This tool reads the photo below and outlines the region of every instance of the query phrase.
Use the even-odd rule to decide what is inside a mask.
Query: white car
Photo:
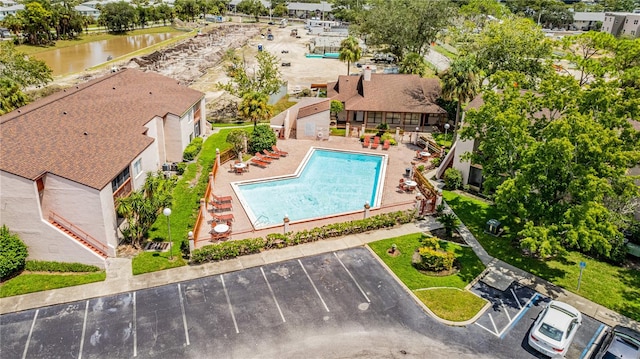
[[[578,310],[568,304],[557,301],[551,301],[538,316],[531,329],[528,336],[528,342],[531,347],[540,352],[552,358],[559,358],[564,356],[572,342],[579,327],[582,323],[582,315]]]

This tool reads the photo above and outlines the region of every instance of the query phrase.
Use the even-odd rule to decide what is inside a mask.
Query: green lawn
[[[449,130],[446,134],[442,133],[433,133],[432,135],[434,139],[438,145],[443,147],[450,148],[452,144],[452,134]]]
[[[500,219],[504,223],[508,222],[507,218],[489,203],[456,193],[445,191],[444,198],[458,216],[470,230],[489,254],[526,271],[530,272],[559,286],[640,322],[640,271],[621,267],[599,261],[574,251],[570,252],[563,256],[551,259],[540,260],[522,255],[518,247],[513,242],[517,228],[512,227],[508,233],[499,238],[494,237],[483,232],[486,221],[491,218]],[[583,260],[587,265],[584,270],[579,293],[577,289],[577,283],[580,270],[578,265]]]
[[[454,321],[460,321],[472,318],[484,305],[484,300],[464,290],[458,290],[463,288],[484,270],[484,266],[475,254],[472,249],[448,242],[440,242],[441,248],[447,250],[452,250],[461,266],[460,272],[456,274],[447,276],[432,276],[421,273],[412,266],[411,259],[414,252],[420,245],[419,240],[422,236],[421,232],[400,237],[390,238],[370,243],[370,247],[387,265],[406,286],[415,293],[432,312],[441,318]],[[392,256],[387,253],[394,243],[401,255]],[[449,304],[436,303],[441,300],[446,300]],[[420,290],[427,288],[439,288],[430,290]]]
[[[462,267],[460,272],[454,275],[438,277],[423,274],[414,268],[411,263],[411,260],[414,250],[420,246],[419,240],[423,234],[417,233],[398,237],[385,239],[368,244],[373,250],[402,281],[408,288],[412,290],[435,287],[446,287],[463,288],[472,280],[484,270],[484,266],[470,247],[463,247],[453,243],[445,242],[441,242],[441,248],[447,250],[452,248]],[[401,254],[395,257],[388,255],[386,251],[391,247],[394,243]]]
[[[196,220],[200,200],[204,195],[208,179],[208,175],[214,163],[216,155],[215,151],[217,147],[222,151],[230,147],[225,141],[227,134],[233,129],[221,129],[219,133],[210,136],[204,143],[196,162],[190,163],[175,188],[173,194],[172,213],[170,218],[173,260],[169,260],[169,252],[160,253],[156,252],[145,252],[140,254],[133,259],[133,273],[138,274],[156,271],[186,265],[185,261],[181,258],[180,243],[187,238],[188,232],[192,230]],[[148,233],[148,239],[162,241],[168,238],[167,217],[160,215]]]
[[[435,45],[433,48],[435,51],[443,55],[451,60],[457,59],[458,55],[450,51],[444,47],[440,45]]]
[[[452,321],[466,321],[472,318],[483,308],[487,301],[468,291],[452,288],[434,288],[434,289],[415,291],[416,296],[431,310],[441,318]]]
[[[85,274],[50,274],[32,273],[26,272],[2,283],[0,287],[0,297],[5,297],[24,294],[41,291],[72,286],[101,281],[105,281],[106,273],[102,271]]]

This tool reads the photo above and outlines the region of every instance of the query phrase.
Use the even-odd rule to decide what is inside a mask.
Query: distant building
[[[640,13],[612,13],[606,12],[601,31],[609,33],[617,37],[625,37],[636,38],[640,37]]]
[[[598,23],[603,23],[605,19],[605,12],[574,12],[574,21],[572,25],[575,30],[588,31],[593,30],[597,30]]]

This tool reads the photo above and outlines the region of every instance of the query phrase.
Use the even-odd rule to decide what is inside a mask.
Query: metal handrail
[[[58,224],[79,238],[80,238],[104,254],[108,256],[107,246],[96,239],[63,217],[52,211],[51,210],[49,217],[50,221],[52,221]]]

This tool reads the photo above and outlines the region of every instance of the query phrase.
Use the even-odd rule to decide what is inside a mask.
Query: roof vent
[[[17,110],[18,113],[21,113],[21,110]]]
[[[152,93],[150,90],[149,94],[151,95]]]
[[[113,87],[113,90],[117,89],[115,88],[117,87]]]
[[[62,113],[65,115],[68,113],[65,111]]]
[[[64,89],[63,92],[66,92],[66,89]]]
[[[79,89],[79,86],[76,86],[76,89]]]
[[[88,136],[88,132],[85,131],[83,134],[86,136]]]

